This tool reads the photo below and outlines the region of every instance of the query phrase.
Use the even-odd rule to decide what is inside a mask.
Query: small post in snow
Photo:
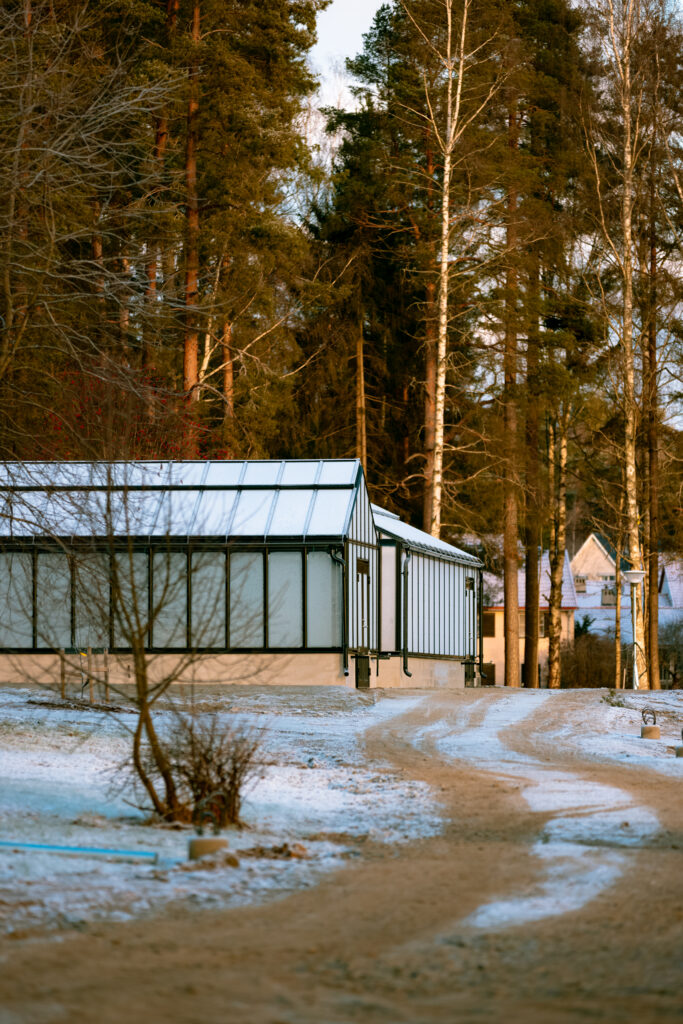
[[[59,650],[60,668],[60,692],[62,700],[66,700],[66,676],[65,655],[65,651],[63,648]]]

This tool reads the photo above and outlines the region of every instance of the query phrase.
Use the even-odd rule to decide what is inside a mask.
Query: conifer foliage
[[[360,457],[375,499],[436,535],[464,544],[484,543],[490,565],[505,572],[507,684],[538,685],[539,551],[550,550],[550,683],[561,684],[559,603],[565,550],[595,526],[649,576],[645,602],[637,614],[642,676],[657,679],[657,592],[660,551],[681,549],[681,247],[683,239],[683,156],[680,143],[682,26],[679,7],[664,0],[537,0],[388,0],[378,11],[357,55],[346,63],[353,103],[324,111],[332,160],[306,125],[317,83],[307,60],[326,0],[13,0],[0,8],[0,452],[2,458]],[[526,572],[523,667],[520,673],[517,570]]]

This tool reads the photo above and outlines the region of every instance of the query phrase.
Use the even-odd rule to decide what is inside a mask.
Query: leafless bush
[[[156,816],[167,822],[195,823],[200,830],[208,824],[218,830],[228,825],[242,826],[241,813],[244,795],[248,786],[258,775],[263,764],[260,754],[263,731],[238,722],[227,724],[216,716],[172,709],[172,725],[163,729],[155,718],[155,750],[149,741],[140,743],[137,755],[126,760],[115,773],[115,788],[125,793],[135,792],[134,805],[142,810],[151,808]],[[173,793],[173,804],[154,799],[153,793],[170,785]]]
[[[257,775],[262,764],[259,755],[262,736],[262,731],[238,723],[227,725],[214,715],[206,716],[177,714],[168,738],[168,754],[181,802],[190,810],[192,819],[200,826],[207,818],[218,828],[231,824],[240,826],[243,796],[247,786]]]

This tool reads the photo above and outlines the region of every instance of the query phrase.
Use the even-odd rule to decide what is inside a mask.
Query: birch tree
[[[629,560],[633,568],[643,569],[638,502],[638,469],[636,457],[636,437],[638,410],[634,334],[634,248],[635,174],[647,154],[643,120],[643,106],[645,87],[645,66],[637,47],[638,40],[652,17],[656,0],[599,0],[593,6],[597,36],[601,49],[607,81],[612,118],[605,116],[604,106],[599,117],[589,112],[586,128],[588,151],[592,161],[601,229],[607,257],[619,274],[620,293],[617,311],[612,316],[612,328],[617,337],[620,362],[621,401],[624,425],[623,454],[625,478],[626,532]],[[640,588],[636,588],[635,640],[637,669],[641,687],[648,688],[648,667],[645,654],[644,616]],[[608,209],[610,183],[618,194],[618,215],[612,220]]]
[[[415,14],[417,5],[403,0],[403,9],[428,48],[441,73],[433,83],[425,70],[423,76],[426,106],[424,111],[410,111],[428,124],[442,162],[440,189],[440,235],[437,260],[438,272],[437,334],[433,408],[434,418],[430,489],[431,506],[426,527],[433,536],[440,537],[442,520],[444,445],[448,358],[449,312],[449,294],[452,252],[453,208],[452,184],[457,148],[467,130],[480,119],[503,84],[504,75],[493,75],[482,85],[480,80],[470,89],[470,79],[481,74],[482,66],[493,60],[491,48],[497,33],[482,37],[473,33],[471,23],[474,0],[441,0],[434,6],[437,17],[429,26]]]

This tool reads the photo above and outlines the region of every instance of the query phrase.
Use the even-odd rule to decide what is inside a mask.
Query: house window
[[[577,593],[586,593],[586,578],[583,576],[575,576],[575,588]]]
[[[495,612],[483,612],[482,623],[482,633],[483,637],[495,637],[496,633],[496,617]]]

